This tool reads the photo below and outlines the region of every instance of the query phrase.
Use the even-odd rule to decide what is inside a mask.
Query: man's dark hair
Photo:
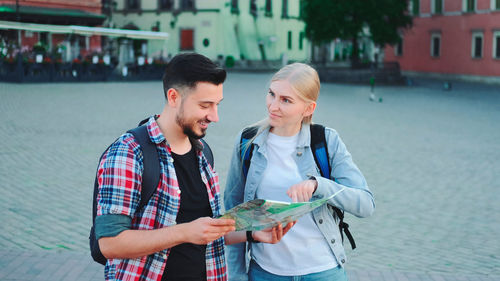
[[[167,97],[167,93],[168,89],[173,88],[177,89],[186,87],[191,89],[195,87],[197,82],[207,82],[216,85],[218,85],[224,82],[226,78],[226,71],[217,65],[208,58],[200,54],[194,53],[177,54],[167,65],[163,78],[163,85],[165,97]]]

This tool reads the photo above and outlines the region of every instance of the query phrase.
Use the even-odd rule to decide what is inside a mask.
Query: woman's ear
[[[303,112],[303,117],[307,117],[312,115],[314,113],[316,106],[316,102],[310,102],[306,107],[304,113]]]

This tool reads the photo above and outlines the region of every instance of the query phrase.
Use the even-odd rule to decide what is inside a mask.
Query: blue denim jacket
[[[310,146],[310,124],[303,124],[299,134],[297,149],[294,158],[304,181],[312,176],[316,178],[318,185],[311,199],[316,200],[332,194],[346,186],[344,191],[340,193],[323,206],[313,211],[314,220],[327,241],[339,264],[343,266],[347,260],[338,226],[338,217],[333,215],[328,205],[335,206],[358,217],[366,217],[373,214],[375,207],[374,198],[367,185],[365,178],[352,160],[351,156],[336,131],[330,128],[326,128],[325,134],[328,146],[329,158],[331,169],[331,178],[335,178],[336,182],[322,177],[315,163]],[[255,145],[246,181],[242,171],[241,157],[239,151],[241,132],[238,136],[234,147],[224,194],[224,203],[227,210],[243,202],[255,199],[256,190],[260,183],[262,176],[267,164],[266,155],[266,141],[270,130],[266,130],[257,136],[254,141]],[[247,271],[249,260],[247,243],[239,243],[227,247],[226,255],[228,263],[228,274],[229,280],[248,280]]]

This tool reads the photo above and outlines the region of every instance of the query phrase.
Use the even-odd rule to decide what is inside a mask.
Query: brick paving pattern
[[[383,102],[369,102],[369,86],[323,84],[314,121],[337,129],[374,192],[377,206],[374,216],[364,219],[346,216],[359,247],[354,251],[348,250],[348,275],[351,281],[364,280],[500,280],[500,179],[500,87],[477,84],[453,83],[453,91],[443,91],[441,83],[433,81],[417,81],[412,87],[375,87],[375,93]],[[91,201],[94,176],[98,158],[105,147],[124,131],[132,127],[142,118],[161,111],[164,101],[161,82],[138,82],[134,83],[42,84],[14,84],[0,83],[0,137],[4,144],[0,148],[0,212],[2,219],[0,235],[0,280],[103,280],[102,267],[91,261],[88,252],[88,231],[91,220]],[[265,116],[264,97],[270,74],[230,73],[224,88],[224,99],[219,110],[221,121],[211,126],[207,138],[214,152],[217,168],[224,184],[230,153],[237,133],[242,127]]]

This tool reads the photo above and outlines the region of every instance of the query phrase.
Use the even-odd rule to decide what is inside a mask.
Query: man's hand
[[[235,221],[231,219],[215,219],[207,217],[202,217],[190,222],[185,224],[187,229],[185,230],[186,240],[190,243],[201,245],[203,244],[207,244],[235,230]]]
[[[301,182],[290,187],[286,193],[291,198],[293,202],[305,202],[309,201],[315,191],[317,187],[317,181],[313,179],[309,179]]]
[[[261,242],[273,244],[278,243],[285,234],[295,225],[296,221],[287,224],[287,225],[284,229],[281,224],[281,222],[279,225],[272,228],[266,229],[267,230],[256,231],[252,233],[254,239]]]

